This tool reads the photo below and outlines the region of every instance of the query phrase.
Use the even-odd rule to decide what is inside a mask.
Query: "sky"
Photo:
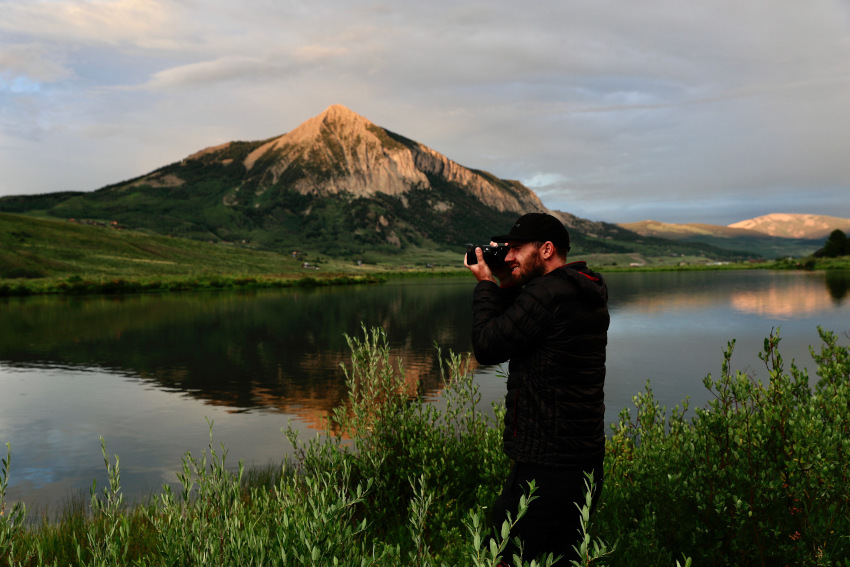
[[[378,125],[426,145],[465,166],[523,182],[537,193],[547,207],[601,222],[704,222],[724,225],[770,213],[808,213],[850,218],[850,2],[844,0],[705,0],[698,2],[663,0],[396,1],[304,0],[0,0],[0,196],[90,190],[145,174],[206,147],[234,140],[262,140],[284,134],[335,103],[344,105]]]

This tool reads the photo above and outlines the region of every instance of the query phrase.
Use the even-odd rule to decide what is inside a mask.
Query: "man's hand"
[[[469,264],[467,261],[466,254],[464,254],[464,265],[471,271],[478,281],[482,281],[486,280],[496,283],[496,280],[489,266],[484,261],[482,251],[480,247],[476,247],[474,251],[477,259],[477,264]]]
[[[512,273],[512,268],[506,264],[501,265],[494,270],[493,268],[484,262],[481,247],[476,247],[475,252],[478,262],[472,265],[468,264],[464,254],[464,264],[475,276],[480,281],[485,280],[497,283],[496,278],[498,278],[501,287],[508,287],[514,285]],[[497,246],[497,243],[491,241],[490,246]]]

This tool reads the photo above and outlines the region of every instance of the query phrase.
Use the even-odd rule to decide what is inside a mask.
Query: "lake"
[[[327,288],[121,296],[8,298],[0,300],[0,444],[11,443],[12,455],[8,500],[24,500],[30,508],[53,511],[71,495],[87,492],[95,477],[100,487],[107,483],[98,437],[104,436],[110,455],[118,455],[125,497],[132,502],[160,489],[163,483],[175,484],[185,451],[198,455],[209,445],[208,419],[213,422],[214,445],[225,444],[231,466],[241,459],[249,466],[280,462],[292,448],[280,430],[292,422],[303,438],[315,435],[323,419],[346,395],[341,365],[349,358],[344,334],[361,335],[361,325],[384,327],[395,355],[402,357],[408,376],[418,380],[427,400],[438,400],[441,386],[434,343],[446,351],[469,352],[473,279],[469,277],[402,279],[383,284]],[[773,328],[781,328],[780,350],[788,366],[793,358],[815,378],[808,345],[819,345],[817,325],[840,334],[845,345],[850,327],[850,273],[749,271],[609,273],[611,325],[609,335],[606,416],[609,424],[650,379],[656,397],[670,410],[688,395],[694,408],[709,397],[701,382],[708,372],[718,376],[726,342],[737,339],[733,367],[763,378],[767,373],[757,354]],[[497,367],[479,367],[475,372],[486,406],[504,396],[504,381]]]

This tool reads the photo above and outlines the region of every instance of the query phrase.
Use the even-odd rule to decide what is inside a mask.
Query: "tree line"
[[[829,236],[824,246],[813,255],[819,258],[832,258],[850,255],[850,237],[842,231],[836,228]]]

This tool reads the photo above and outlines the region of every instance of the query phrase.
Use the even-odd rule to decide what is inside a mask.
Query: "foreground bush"
[[[440,565],[497,566],[510,526],[505,524],[492,540],[487,532],[484,507],[493,501],[509,465],[501,451],[501,408],[482,408],[465,358],[450,354],[440,365],[447,385],[438,406],[421,402],[406,381],[401,361],[392,359],[382,330],[364,331],[362,338],[349,338],[351,364],[345,368],[350,399],[330,416],[325,433],[302,443],[291,429],[287,433],[295,448],[296,463],[260,472],[226,467],[226,448],[211,445],[199,456],[185,454],[177,494],[168,488],[144,505],[127,508],[121,498],[119,461],[102,448],[109,481],[102,489],[92,486],[90,507],[70,506],[57,521],[26,526],[26,510],[20,503],[6,508],[5,495],[11,456],[8,452],[0,476],[0,564],[17,565]],[[624,410],[609,442],[605,484],[597,513],[591,523],[587,504],[581,511],[584,527],[603,538],[595,540],[586,532],[579,544],[581,561],[559,560],[558,565],[810,565],[850,565],[850,491],[847,487],[850,446],[850,356],[831,333],[821,331],[824,347],[815,355],[820,379],[812,391],[806,375],[793,366],[786,375],[775,335],[766,340],[763,356],[770,378],[763,384],[729,368],[733,344],[726,351],[721,378],[704,380],[715,398],[687,421],[686,406],[667,417],[649,390],[635,397],[636,417]],[[556,558],[547,557],[533,565],[551,565]],[[526,505],[534,506],[533,491]]]
[[[622,412],[608,446],[605,484],[596,527],[611,539],[619,538],[617,565],[663,565],[684,554],[692,555],[695,565],[850,565],[850,357],[848,349],[837,345],[835,334],[819,330],[824,345],[819,353],[812,350],[820,378],[812,391],[808,375],[793,364],[786,374],[779,350],[779,335],[766,338],[761,356],[769,373],[764,383],[729,368],[734,341],[726,349],[720,378],[707,377],[704,384],[715,397],[690,420],[684,418],[687,402],[668,417],[653,397],[651,388],[634,398],[637,411],[634,420],[627,409]]]

